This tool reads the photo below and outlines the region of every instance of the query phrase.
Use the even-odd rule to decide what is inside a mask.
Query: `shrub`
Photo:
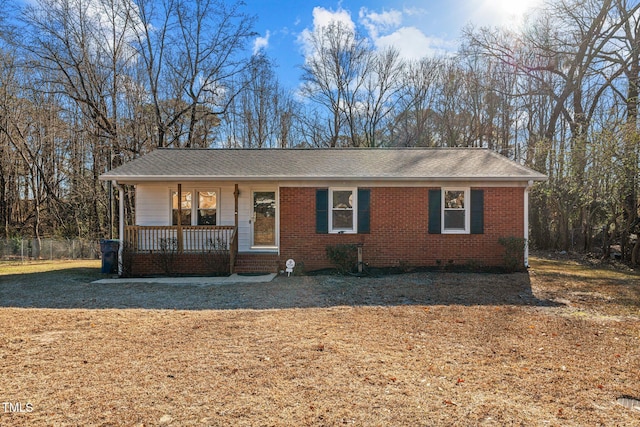
[[[407,273],[411,271],[413,269],[412,268],[409,262],[405,260],[399,260],[397,265],[398,269],[401,273]]]
[[[293,270],[293,271],[292,275],[297,276],[305,275],[305,269],[304,262],[302,261],[298,262],[297,262]]]
[[[476,260],[472,259],[468,259],[466,263],[465,268],[467,271],[474,272],[478,272],[482,271],[486,268],[481,261]]]
[[[132,277],[133,271],[133,263],[135,254],[134,250],[132,246],[129,242],[120,242],[123,244],[122,255],[122,264],[121,277]]]
[[[498,240],[499,244],[505,248],[504,259],[504,265],[507,270],[511,272],[524,271],[524,254],[527,241],[523,238],[511,236],[506,237],[500,237]]]
[[[175,270],[174,265],[178,247],[178,243],[176,238],[159,238],[159,251],[155,260],[157,264],[161,269],[165,275],[170,276],[174,274]]]
[[[230,252],[226,240],[220,238],[210,240],[207,245],[207,252],[203,256],[203,260],[208,269],[216,276],[228,276],[230,271]]]
[[[354,272],[357,267],[357,246],[354,244],[339,244],[337,245],[328,245],[326,248],[327,257],[337,269],[340,274],[346,274]]]

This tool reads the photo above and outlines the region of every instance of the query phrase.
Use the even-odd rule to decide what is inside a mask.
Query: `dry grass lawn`
[[[225,426],[230,425],[364,425],[369,426],[416,425],[640,426],[640,412],[615,403],[620,396],[640,397],[640,277],[632,272],[616,271],[567,260],[535,258],[528,274],[419,273],[364,279],[323,276],[279,278],[268,284],[214,286],[188,285],[90,285],[100,264],[65,264],[63,269],[0,265],[0,401],[14,404],[0,406],[0,425],[106,426],[125,425]],[[33,410],[16,414],[16,403]]]

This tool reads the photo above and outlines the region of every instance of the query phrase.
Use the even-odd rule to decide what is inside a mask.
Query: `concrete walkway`
[[[102,279],[92,282],[94,284],[107,284],[130,283],[147,283],[174,284],[178,285],[182,284],[199,285],[220,285],[244,283],[266,283],[272,281],[276,275],[275,273],[260,275],[243,275],[233,274],[227,277],[162,277],[140,278],[118,278]]]

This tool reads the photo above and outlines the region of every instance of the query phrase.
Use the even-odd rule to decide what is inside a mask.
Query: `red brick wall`
[[[170,269],[172,275],[210,276],[216,274],[216,267],[211,265],[211,260],[208,261],[203,254],[188,253],[186,254],[174,254]],[[165,275],[165,268],[161,254],[144,254],[132,254],[133,260],[131,264],[131,271],[129,275],[134,277],[138,276]]]
[[[484,187],[484,234],[428,234],[428,188],[407,187],[403,188],[371,188],[371,210],[370,234],[315,234],[315,200],[316,188],[280,188],[280,259],[293,258],[297,263],[304,262],[304,268],[308,271],[332,266],[326,256],[326,246],[344,243],[363,243],[363,261],[373,267],[388,267],[401,265],[414,266],[428,266],[449,265],[452,260],[454,265],[502,266],[504,249],[498,242],[498,238],[510,236],[522,237],[524,233],[524,188],[499,187]]]

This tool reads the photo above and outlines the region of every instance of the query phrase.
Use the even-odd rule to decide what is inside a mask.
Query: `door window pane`
[[[276,246],[276,240],[275,228],[276,224],[276,192],[253,192],[254,208],[253,234],[254,240],[253,244],[256,246]]]

